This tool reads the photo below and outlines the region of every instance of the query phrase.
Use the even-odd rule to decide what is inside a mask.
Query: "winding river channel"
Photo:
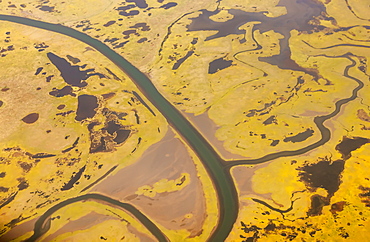
[[[260,164],[280,157],[284,157],[302,154],[314,149],[326,143],[331,138],[330,130],[324,126],[324,122],[338,114],[342,106],[357,97],[357,93],[363,86],[362,82],[348,74],[349,69],[355,66],[356,63],[349,54],[331,58],[347,58],[352,63],[344,69],[344,76],[356,81],[358,85],[353,91],[351,97],[341,99],[336,102],[334,111],[327,115],[315,117],[314,121],[321,133],[321,139],[317,142],[301,149],[289,151],[283,151],[252,160],[228,161],[223,160],[217,152],[193,125],[167,100],[160,94],[149,78],[120,55],[98,40],[76,30],[62,25],[49,23],[20,17],[5,15],[0,15],[0,20],[12,22],[38,28],[62,34],[81,41],[94,48],[108,58],[127,74],[151,103],[159,110],[169,123],[178,133],[197,155],[205,167],[215,187],[218,199],[219,213],[219,219],[217,225],[209,239],[211,241],[225,241],[229,234],[238,216],[239,206],[238,196],[235,185],[230,172],[230,168],[237,165],[250,164]],[[35,225],[33,236],[28,241],[33,241],[45,233],[50,225],[49,217],[56,211],[61,208],[70,204],[88,199],[103,201],[113,205],[116,205],[128,211],[136,217],[160,241],[168,241],[168,239],[158,228],[158,227],[133,206],[99,194],[87,194],[68,199],[53,206],[39,218]]]
[[[20,17],[4,15],[0,15],[0,20],[3,20],[43,29],[66,35],[79,40],[89,45],[107,57],[129,76],[152,104],[164,115],[168,122],[182,137],[194,151],[200,159],[206,168],[215,186],[219,203],[219,220],[218,225],[211,236],[210,240],[224,241],[231,230],[238,214],[238,197],[236,189],[229,171],[224,169],[221,158],[209,143],[204,138],[176,108],[161,95],[146,75],[141,72],[134,66],[121,56],[99,41],[85,34],[71,28],[60,25]],[[61,207],[54,206],[49,213],[56,211]],[[41,230],[40,224],[36,224],[35,232]],[[64,206],[74,202],[76,200],[70,200]],[[148,227],[149,224],[143,223]]]
[[[130,204],[120,202],[109,197],[99,194],[87,194],[72,198],[71,198],[59,203],[48,210],[39,218],[35,224],[34,234],[29,238],[28,237],[27,241],[35,241],[48,231],[51,222],[50,217],[52,214],[61,208],[70,204],[89,199],[106,202],[112,205],[117,206],[124,209],[128,211],[138,219],[159,241],[168,241],[167,237],[166,237],[158,227],[136,208]]]

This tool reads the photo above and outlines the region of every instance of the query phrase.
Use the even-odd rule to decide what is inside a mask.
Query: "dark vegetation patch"
[[[55,7],[53,6],[54,7],[44,5],[42,6],[41,6],[38,8],[42,11],[49,12],[54,12]]]
[[[165,4],[161,6],[159,7],[165,9],[166,9],[166,10],[176,6],[179,5],[175,2],[170,2]]]
[[[66,106],[65,104],[61,104],[57,106],[57,109],[60,110],[64,109]]]
[[[130,5],[119,7],[118,6],[117,10],[122,11],[124,11],[137,7],[133,4],[128,4]]]
[[[2,186],[0,186],[0,192],[8,192],[9,190],[10,189]]]
[[[1,57],[5,57],[7,55],[4,53],[11,51],[15,50],[14,49],[14,47],[15,46],[11,45],[0,49],[0,53]]]
[[[50,75],[46,77],[46,82],[50,82],[51,80],[54,76],[55,75]]]
[[[113,49],[121,48],[122,47],[130,41],[125,41],[117,44],[113,44]]]
[[[57,155],[45,153],[37,153],[33,155],[28,153],[25,153],[31,156],[30,157],[34,159],[48,158],[56,156]]]
[[[188,51],[186,55],[183,57],[177,60],[176,63],[175,62],[172,68],[172,70],[176,70],[180,67],[182,63],[188,59],[188,58],[194,54],[194,51]]]
[[[148,6],[148,5],[145,0],[126,0],[126,2],[131,2],[135,3],[136,6],[143,9],[143,8],[147,8]]]
[[[361,186],[358,188],[362,191],[361,192],[359,195],[361,198],[361,202],[363,202],[364,203],[366,207],[370,207],[370,188]]]
[[[39,118],[39,114],[37,113],[31,113],[27,115],[23,118],[22,117],[22,121],[28,124],[31,124],[36,122]]]
[[[80,23],[76,25],[76,28],[81,28],[83,27],[82,31],[86,31],[94,28],[90,26],[92,26],[92,25],[90,20],[83,20],[79,22]]]
[[[102,111],[103,115],[107,117],[111,115],[115,115],[113,116],[117,118],[120,120],[127,120],[123,117],[126,117],[128,114],[124,112],[117,112],[110,110],[106,108],[105,107]]]
[[[39,69],[38,67],[34,75],[38,75],[40,72],[41,74],[41,72],[43,69],[43,67],[39,67]]]
[[[270,146],[274,146],[279,145],[277,144],[281,141],[277,140],[273,140],[270,145]]]
[[[23,190],[29,187],[29,185],[27,181],[26,181],[24,177],[19,177],[21,178],[17,178],[18,182],[19,182],[18,186],[17,186],[19,190]]]
[[[115,23],[117,22],[113,20],[112,21],[108,21],[107,23],[102,26],[107,27],[108,27],[114,24]]]
[[[137,35],[139,34],[135,31],[137,30],[126,30],[121,33],[125,36],[122,38],[127,39],[129,38],[131,34]]]
[[[115,42],[119,40],[119,38],[110,38],[112,39],[107,38],[103,41],[106,42],[111,43]]]
[[[150,31],[150,27],[151,26],[147,25],[147,23],[143,22],[141,23],[137,23],[134,25],[129,27],[132,28],[136,28],[142,31]]]
[[[113,120],[107,122],[105,127],[102,129],[105,130],[109,133],[107,134],[109,134],[113,136],[115,138],[112,140],[118,144],[119,144],[125,141],[129,136],[131,132],[131,130],[127,130],[124,126]]]
[[[187,26],[187,31],[206,31],[210,30],[214,31],[218,31],[217,33],[207,37],[205,41],[227,36],[231,34],[245,34],[245,30],[241,30],[236,26],[240,26],[249,21],[247,20],[253,18],[253,17],[257,20],[264,15],[261,13],[250,13],[251,17],[247,19],[241,16],[233,18],[224,22],[217,22],[210,19],[210,17],[218,13],[218,11],[201,10],[202,13],[197,17],[189,19],[193,21]]]
[[[128,114],[124,113],[118,113],[107,110],[109,109],[104,109],[102,113],[106,117],[106,121],[103,128],[99,129],[94,128],[101,123],[94,121],[88,125],[88,129],[90,133],[90,142],[91,140],[90,149],[90,153],[109,152],[115,150],[115,147],[120,145],[126,141],[129,138],[132,131],[126,127],[122,125],[119,121],[119,119],[124,119],[122,118]]]
[[[123,16],[134,16],[139,14],[140,12],[137,10],[130,10],[129,12],[125,11],[120,11],[119,14]]]
[[[98,98],[92,95],[87,95],[85,94],[83,95],[78,96],[78,106],[76,114],[75,120],[80,121],[81,121],[88,118],[92,118],[94,117],[96,113],[96,109],[98,108]]]
[[[345,201],[341,201],[339,202],[333,203],[331,206],[330,212],[333,214],[338,214],[336,213],[343,211],[344,209],[344,207],[347,203]]]
[[[103,99],[107,100],[115,96],[117,94],[112,92],[110,93],[102,94],[101,97],[102,95]]]
[[[282,141],[287,142],[293,142],[291,143],[301,142],[306,140],[310,137],[313,136],[314,130],[310,129],[307,129],[306,131],[299,133],[298,134],[293,136],[287,137]]]
[[[343,140],[334,148],[342,154],[342,158],[345,159],[345,160],[350,158],[351,156],[351,152],[370,142],[370,140],[366,138],[360,137],[352,137],[354,138],[343,137]]]
[[[80,70],[83,66],[84,69],[86,66],[71,65],[67,60],[56,55],[50,52],[47,55],[47,56],[51,62],[55,65],[60,72],[62,77],[66,83],[72,86],[80,87],[84,87],[88,84],[84,81],[87,80],[90,76],[97,75],[101,78],[105,77],[103,74],[99,73],[89,73],[94,71],[94,69]],[[74,61],[78,61],[75,59],[78,59],[72,57]]]
[[[314,195],[312,196],[311,197],[311,205],[309,210],[307,213],[308,216],[317,216],[322,214],[322,211],[323,207],[329,205],[329,199],[326,197],[325,197],[318,195]]]
[[[44,51],[45,49],[49,47],[48,45],[43,42],[41,43],[36,44],[35,42],[34,47],[34,48],[38,50],[40,52]]]
[[[65,153],[70,151],[76,147],[79,141],[80,137],[76,138],[76,139],[72,145],[72,146],[63,150],[62,149],[62,153]]]
[[[357,111],[357,115],[359,119],[366,122],[370,122],[370,117],[364,109],[360,109]]]
[[[69,59],[68,60],[74,64],[76,64],[80,62],[80,59],[73,57],[70,55],[65,56]]]
[[[138,43],[142,43],[148,40],[148,39],[144,37],[144,38],[139,39],[137,42]]]
[[[263,122],[263,125],[276,124],[277,124],[276,116],[274,115],[271,116]]]
[[[53,90],[49,92],[50,95],[56,97],[63,97],[69,95],[73,97],[77,96],[75,95],[77,94],[73,93],[73,88],[70,86],[66,86],[61,89],[53,88]]]
[[[208,72],[209,74],[213,74],[219,71],[231,66],[232,64],[232,60],[226,60],[223,58],[218,58],[220,59],[216,59],[209,63],[209,68]]]
[[[0,209],[8,204],[13,201],[18,192],[15,193],[11,195],[3,202],[2,203],[0,206]],[[0,191],[4,190],[4,189],[1,189],[4,187],[0,187]],[[7,192],[8,190],[8,188],[5,189]]]
[[[339,188],[341,182],[340,177],[341,174],[344,169],[344,160],[338,160],[331,162],[331,160],[325,159],[321,159],[318,163],[312,164],[308,164],[303,167],[297,169],[301,171],[299,174],[301,181],[305,182],[308,187],[314,192],[317,188],[324,188],[328,193],[329,198],[334,195],[334,194]]]
[[[248,225],[241,221],[241,229],[244,234],[240,234],[240,238],[241,238],[243,242],[254,242],[259,241],[260,238],[263,242],[263,238],[271,234],[279,235],[283,237],[285,241],[293,241],[301,234],[305,234],[307,233],[311,235],[312,238],[316,231],[321,230],[321,229],[316,228],[310,224],[306,222],[299,226],[289,226],[285,225],[281,222],[277,221],[271,221],[264,227],[260,227],[253,225]],[[267,212],[261,213],[268,216],[271,213]]]
[[[18,163],[21,168],[22,168],[24,172],[29,172],[31,169],[33,165],[31,163],[23,162],[19,161]]]
[[[82,173],[85,171],[86,165],[84,166],[73,176],[72,177],[70,181],[64,185],[61,189],[63,191],[71,189],[78,181],[81,177]]]
[[[121,129],[116,131],[116,138],[115,136],[114,141],[118,144],[120,144],[124,142],[129,136],[131,132],[131,130],[125,130]]]

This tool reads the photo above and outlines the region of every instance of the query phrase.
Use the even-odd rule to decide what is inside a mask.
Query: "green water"
[[[85,34],[71,28],[57,24],[53,24],[19,17],[4,15],[0,15],[0,20],[3,20],[43,29],[66,35],[79,40],[89,45],[107,57],[129,76],[139,89],[144,93],[146,97],[164,116],[168,122],[183,138],[194,151],[205,166],[215,186],[218,198],[219,206],[219,220],[218,224],[210,238],[210,241],[224,241],[230,232],[236,220],[238,213],[238,198],[236,189],[233,181],[228,169],[223,169],[222,160],[212,147],[204,138],[178,110],[159,93],[148,77],[141,72],[134,66],[121,56],[99,41]]]
[[[87,194],[72,198],[71,198],[59,203],[48,210],[39,218],[35,224],[34,234],[29,238],[25,241],[35,241],[45,233],[47,232],[50,227],[51,219],[47,219],[55,212],[63,207],[73,203],[83,201],[88,199],[92,199],[100,201],[104,201],[116,206],[118,206],[128,211],[144,224],[149,231],[159,240],[157,241],[163,242],[168,241],[167,237],[162,233],[159,228],[144,215],[140,211],[130,204],[124,203],[118,201],[103,195],[99,194]]]

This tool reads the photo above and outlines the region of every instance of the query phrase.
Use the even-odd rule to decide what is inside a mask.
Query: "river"
[[[0,20],[8,21],[59,33],[79,40],[94,48],[108,58],[130,77],[131,79],[146,97],[162,114],[181,137],[197,155],[205,167],[214,185],[218,199],[219,213],[219,219],[216,227],[210,237],[209,241],[225,241],[233,227],[238,215],[239,206],[238,195],[230,172],[230,168],[237,165],[252,164],[258,164],[278,158],[303,154],[328,142],[331,136],[330,130],[324,126],[324,122],[338,114],[342,106],[357,97],[357,93],[364,85],[361,81],[347,74],[350,68],[355,67],[356,63],[350,54],[327,58],[347,58],[351,63],[345,69],[343,75],[357,82],[358,86],[353,91],[350,97],[338,100],[335,104],[335,110],[327,115],[314,117],[314,121],[321,133],[321,140],[298,150],[282,151],[272,154],[266,154],[263,158],[225,162],[215,150],[192,124],[166,99],[161,95],[148,77],[120,55],[98,40],[78,31],[68,27],[20,17],[4,15],[0,15]],[[260,19],[261,23],[255,26],[254,30],[266,31],[272,29],[284,35],[284,38],[280,41],[281,51],[279,55],[260,59],[260,60],[284,69],[291,69],[305,72],[319,78],[309,71],[297,65],[290,57],[290,51],[288,43],[291,29],[296,29],[304,31],[312,31],[311,27],[307,25],[307,21],[324,10],[320,4],[316,5],[311,1],[301,1],[305,4],[299,4],[298,1],[290,7],[301,9],[305,6],[304,12],[310,11],[304,15],[304,21],[297,21],[298,25],[283,25],[289,17],[268,18],[261,15],[253,15],[242,12],[233,12],[243,17],[248,19],[252,17]],[[48,223],[45,224],[46,219],[54,212],[63,206],[85,199],[98,199],[114,204],[121,203],[110,198],[96,194],[86,194],[81,196],[68,199],[52,207],[36,222],[34,234],[30,239],[36,238],[46,231]],[[159,231],[151,221],[138,211],[126,204],[121,206],[122,208],[130,210],[160,241],[166,241],[165,235]],[[287,5],[288,14],[292,12],[286,0],[281,0],[281,4]],[[301,16],[296,14],[291,18],[296,19]]]
[[[224,241],[230,232],[237,217],[239,205],[238,200],[238,195],[232,178],[228,169],[224,169],[221,158],[209,143],[204,138],[178,110],[167,100],[160,94],[147,76],[140,71],[123,57],[98,40],[71,28],[62,25],[49,23],[20,17],[5,15],[0,15],[0,20],[8,21],[42,29],[66,35],[79,40],[91,46],[108,58],[127,74],[146,97],[163,115],[171,126],[176,130],[183,139],[197,155],[202,162],[214,184],[219,204],[219,220],[216,228],[212,234],[210,240]],[[73,198],[67,204],[74,203]]]

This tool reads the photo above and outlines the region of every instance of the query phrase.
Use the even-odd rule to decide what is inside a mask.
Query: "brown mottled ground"
[[[136,163],[126,168],[119,171],[115,174],[108,177],[89,192],[98,192],[106,194],[115,199],[125,202],[131,203],[142,211],[146,215],[156,223],[164,226],[169,229],[186,229],[191,231],[194,235],[201,231],[205,213],[205,201],[203,195],[202,186],[197,177],[197,172],[194,164],[185,147],[180,140],[175,138],[173,131],[169,130],[164,138],[159,142],[151,146]],[[185,187],[180,191],[168,193],[167,192],[158,194],[153,198],[135,194],[138,188],[144,185],[151,185],[160,180],[166,178],[170,180],[176,179],[181,176],[181,173],[190,173],[190,184]],[[185,218],[185,215],[190,213],[194,216],[190,218]]]
[[[222,157],[227,160],[240,159],[244,158],[246,157],[236,154],[234,154],[225,149],[223,145],[223,141],[218,140],[215,136],[216,131],[219,127],[208,117],[208,113],[206,112],[204,113],[199,115],[195,115],[190,113],[184,113],[189,120],[193,123],[198,130],[211,144],[221,156]]]

